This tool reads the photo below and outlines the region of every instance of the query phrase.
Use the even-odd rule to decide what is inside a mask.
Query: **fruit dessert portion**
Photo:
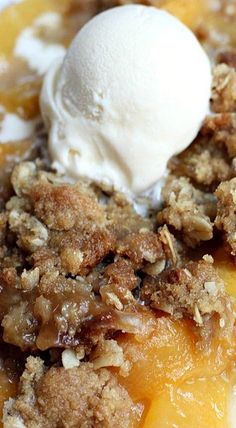
[[[21,163],[13,170],[12,181],[16,193],[7,204],[7,210],[3,213],[2,230],[6,249],[2,259],[2,283],[1,307],[4,342],[13,344],[26,352],[51,351],[38,357],[29,356],[16,401],[6,406],[5,426],[24,420],[25,426],[61,426],[83,426],[84,421],[92,426],[163,426],[174,421],[185,427],[196,411],[203,387],[206,392],[202,427],[210,421],[221,428],[227,426],[229,395],[233,382],[232,373],[235,357],[234,319],[231,299],[224,287],[223,281],[214,269],[212,257],[206,255],[200,260],[191,263],[182,254],[183,249],[165,225],[155,232],[153,221],[141,218],[123,198],[113,195],[106,206],[99,203],[97,189],[67,184],[54,174],[38,169],[34,163]],[[187,404],[182,389],[192,396]],[[9,255],[9,239],[15,242]],[[32,409],[32,396],[35,404]]]
[[[177,20],[174,34],[179,42],[189,40],[192,62],[196,59],[204,71],[201,82],[199,73],[185,74],[186,86],[178,88],[171,82],[174,94],[182,93],[180,108],[192,107],[185,90],[188,84],[205,89],[194,104],[194,122],[183,120],[192,112],[185,111],[184,117],[169,104],[161,135],[156,140],[155,157],[162,156],[165,149],[164,139],[173,128],[173,111],[184,124],[174,133],[183,145],[165,153],[163,164],[169,159],[167,172],[161,181],[162,199],[158,201],[156,192],[149,192],[152,161],[144,133],[156,130],[151,111],[161,102],[150,95],[146,100],[140,84],[147,75],[142,51],[132,52],[132,59],[143,66],[137,76],[128,61],[123,70],[120,56],[115,75],[111,67],[108,78],[100,76],[101,90],[96,87],[99,67],[108,67],[113,55],[97,56],[101,34],[98,20],[102,18],[108,34],[112,27],[120,41],[121,15],[115,15],[118,29],[101,15],[92,22],[95,27],[87,39],[91,23],[81,32],[69,50],[63,66],[59,65],[65,48],[82,23],[100,10],[117,5],[111,1],[48,1],[25,0],[0,12],[1,31],[8,29],[10,36],[0,47],[8,72],[3,69],[0,79],[3,122],[13,115],[32,126],[28,137],[1,142],[0,225],[0,405],[3,409],[3,426],[7,428],[111,427],[116,428],[209,428],[235,428],[236,347],[235,324],[236,271],[235,264],[235,112],[236,108],[235,29],[233,33],[234,2],[220,2],[168,0],[146,2],[171,12],[196,31],[211,56],[213,75],[211,84],[206,56],[187,31]],[[45,123],[43,127],[38,98],[45,70],[38,70],[32,57],[23,58],[20,41],[36,37],[45,49],[59,53],[58,59],[47,75],[41,97],[41,110]],[[149,24],[145,33],[148,41],[149,30],[155,34],[157,46],[160,37],[164,37],[167,22],[171,34],[172,18],[162,14],[164,32],[157,32],[151,24],[161,12],[154,9],[142,11],[133,6],[126,35],[133,32],[133,17],[139,20],[144,12]],[[123,150],[133,150],[127,158],[117,145],[117,129],[127,132],[134,113],[141,119],[131,122],[139,132],[129,134],[130,140]],[[141,148],[142,177],[148,180],[136,182],[137,172],[131,158],[137,155],[136,140]],[[136,79],[137,92],[130,98],[131,85],[122,80],[127,72]],[[142,123],[143,108],[152,99],[149,127]],[[107,176],[102,181],[99,167],[104,158],[103,143],[106,148]],[[152,63],[159,66],[165,70],[166,56],[157,54]],[[99,140],[96,162],[90,174],[88,153],[92,165]],[[109,99],[104,96],[106,87],[117,95]],[[146,92],[161,89],[145,85]],[[129,172],[123,167],[129,156]],[[83,152],[89,140],[91,151]],[[130,42],[128,35],[123,46],[128,46]],[[179,134],[185,125],[188,133]],[[91,87],[96,93],[97,97],[91,97]],[[154,51],[145,51],[149,59]],[[164,92],[161,104],[166,108]],[[90,48],[98,42],[97,51]],[[182,64],[189,66],[183,55]],[[160,179],[158,165],[156,178]],[[88,167],[83,169],[85,158]]]

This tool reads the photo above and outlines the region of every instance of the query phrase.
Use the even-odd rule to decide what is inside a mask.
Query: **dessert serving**
[[[8,428],[236,428],[236,336],[235,323],[236,271],[236,151],[235,147],[236,111],[236,0],[148,0],[144,2],[101,0],[20,0],[0,2],[0,206],[0,407],[2,426]]]

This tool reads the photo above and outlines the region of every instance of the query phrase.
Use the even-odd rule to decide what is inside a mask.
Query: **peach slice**
[[[203,18],[207,8],[206,4],[206,0],[162,0],[164,1],[153,0],[153,4],[162,8],[163,8],[171,13],[181,20],[184,23],[191,28],[194,29],[202,18]]]
[[[3,105],[7,111],[16,113],[24,119],[30,119],[37,116],[39,112],[38,99],[41,83],[41,79],[38,78],[35,73],[30,70],[24,62],[13,57],[13,51],[16,40],[21,31],[31,24],[36,17],[43,13],[59,9],[56,5],[57,1],[49,0],[42,1],[40,0],[26,0],[18,4],[10,6],[0,13],[0,63],[1,67],[0,78],[0,105]]]
[[[39,107],[38,98],[41,86],[42,79],[29,69],[23,61],[14,58],[9,65],[8,70],[0,76],[0,104],[9,112],[15,113],[26,121],[36,117],[39,113]],[[1,50],[1,43],[0,48]]]
[[[127,377],[119,377],[120,381],[127,389],[134,401],[141,403],[145,408],[139,428],[171,428],[175,426],[179,428],[207,428],[211,426],[218,428],[227,428],[228,408],[233,368],[236,360],[235,355],[236,345],[234,336],[231,343],[222,341],[218,338],[212,340],[210,347],[207,352],[200,350],[197,346],[198,337],[194,332],[192,323],[186,320],[175,321],[167,317],[156,318],[156,324],[153,331],[148,337],[136,336],[132,338],[124,335],[119,338],[119,343],[123,348],[125,357],[131,364],[131,368]]]
[[[44,40],[68,46],[72,39],[79,29],[95,12],[95,1],[90,2],[86,5],[75,0],[24,0],[18,4],[12,5],[0,12],[0,105],[3,105],[7,111],[15,113],[27,120],[36,117],[39,113],[39,107],[38,98],[42,82],[42,78],[34,71],[29,69],[28,65],[21,59],[14,57],[14,48],[17,38],[22,31],[33,24],[34,20],[43,14],[49,12],[57,12],[61,14],[62,18],[62,25],[58,28],[47,31],[43,29],[39,32],[39,36]]]
[[[228,427],[228,408],[231,385],[226,375],[222,375],[210,378],[191,379],[178,386],[171,386],[164,391],[158,398],[153,400],[144,422],[143,428],[171,428],[175,427],[182,428],[207,428],[211,427],[218,428],[224,428]]]
[[[9,160],[10,158],[15,159],[17,158],[22,159],[30,149],[32,144],[32,140],[22,140],[15,143],[12,143],[0,144],[0,167],[4,167]]]
[[[54,11],[63,12],[65,8],[69,6],[72,2],[72,0],[28,0],[24,0],[18,4],[10,6],[2,11],[0,14],[0,53],[7,58],[11,57],[14,46],[17,38],[21,31],[32,24],[35,19],[40,15],[47,12]]]
[[[153,397],[158,396],[165,390],[166,385],[179,384],[193,378],[199,378],[217,376],[230,367],[233,363],[236,346],[234,337],[231,343],[217,338],[213,339],[208,352],[201,351],[197,346],[198,337],[194,333],[193,324],[187,320],[175,321],[168,317],[162,317],[156,319],[156,327],[149,337],[145,337],[137,336],[132,339],[126,336],[119,339],[119,343],[123,348],[126,359],[131,362],[131,369],[129,375],[121,380],[135,401],[149,400],[153,400]]]

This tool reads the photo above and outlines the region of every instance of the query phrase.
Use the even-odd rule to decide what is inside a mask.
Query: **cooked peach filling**
[[[52,12],[60,13],[63,18],[63,28],[60,28],[55,34],[49,36],[53,38],[53,42],[57,42],[65,46],[67,46],[81,25],[85,20],[84,12],[78,5],[76,8],[74,0],[44,0],[25,0],[16,5],[9,6],[0,13],[0,105],[4,106],[7,111],[16,113],[24,119],[31,119],[35,117],[39,114],[38,98],[42,79],[34,71],[30,70],[26,63],[18,58],[14,57],[14,49],[17,38],[25,28],[31,26],[36,18],[45,13]]]
[[[153,330],[150,336],[138,336],[122,335],[119,340],[119,344],[123,347],[126,359],[132,364],[128,377],[119,376],[120,383],[124,385],[134,402],[139,403],[142,416],[138,428],[173,428],[174,426],[182,428],[207,428],[211,426],[217,428],[229,428],[228,416],[229,400],[233,384],[232,376],[236,347],[236,342],[226,343],[222,340],[213,340],[209,350],[200,353],[197,344],[197,337],[193,332],[193,325],[188,321],[174,321],[167,317],[155,318],[151,316],[151,321],[153,325]],[[13,396],[16,392],[16,385],[9,380],[4,372],[0,372],[0,408],[6,399]],[[135,422],[133,428],[137,426]]]
[[[39,113],[38,104],[38,96],[40,84],[40,79],[31,71],[27,67],[22,61],[14,59],[13,52],[16,40],[19,35],[26,27],[31,25],[36,17],[43,13],[59,9],[56,1],[50,0],[27,0],[19,4],[11,6],[3,10],[0,15],[0,38],[1,42],[0,53],[0,64],[2,63],[0,75],[0,104],[4,106],[8,112],[15,112],[27,119],[34,117]],[[60,4],[66,2],[62,1]],[[6,70],[4,71],[5,66]]]
[[[126,388],[134,402],[139,403],[142,414],[139,428],[171,428],[175,427],[186,428],[225,428],[229,427],[228,415],[229,399],[234,381],[232,374],[235,362],[236,341],[232,338],[231,342],[214,337],[208,350],[199,351],[198,338],[190,321],[175,321],[167,317],[155,318],[150,314],[153,330],[149,336],[120,335],[119,343],[123,348],[126,359],[131,365],[128,377],[119,376],[119,380]],[[32,23],[37,16],[48,11],[56,11],[66,14],[73,2],[69,0],[26,0],[19,4],[8,8],[0,14],[0,63],[6,61],[10,64],[7,72],[0,71],[0,103],[8,112],[15,112],[25,119],[31,119],[39,114],[38,103],[38,96],[42,80],[22,62],[13,57],[14,44],[21,31]],[[219,17],[207,15],[206,2],[193,0],[164,0],[157,3],[181,19],[193,29],[203,16],[209,16],[210,25],[215,26],[221,31],[225,31],[226,25],[228,34],[236,41],[235,24],[227,23]],[[222,249],[215,254],[215,264],[231,295],[236,297],[236,267],[225,254]],[[8,156],[23,155],[30,145],[30,141],[24,141],[20,146],[16,143],[0,146],[0,166],[4,165]],[[16,393],[16,384],[8,378],[5,372],[0,369],[0,412],[5,401]],[[66,46],[73,35],[73,29],[59,37]]]
[[[121,337],[120,342],[124,350],[126,358],[131,362],[132,367],[128,376],[119,380],[126,387],[134,401],[143,403],[145,411],[140,427],[147,428],[181,427],[202,428],[212,426],[219,428],[228,427],[228,413],[229,399],[232,387],[232,370],[234,363],[236,344],[234,338],[230,343],[213,339],[211,346],[206,353],[200,352],[197,343],[197,339],[193,331],[193,325],[186,321],[174,321],[167,317],[156,319],[155,329],[149,337]]]
[[[193,0],[164,0],[162,1],[154,0],[152,4],[165,9],[177,17],[183,22],[190,27],[193,28],[197,25],[207,11],[207,6],[205,0],[197,0],[199,1]]]

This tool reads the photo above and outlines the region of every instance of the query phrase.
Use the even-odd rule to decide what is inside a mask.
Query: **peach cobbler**
[[[149,0],[136,2],[121,0],[20,0],[0,3],[0,351],[0,427],[12,428],[236,428],[236,331],[235,326],[236,264],[236,0]]]

